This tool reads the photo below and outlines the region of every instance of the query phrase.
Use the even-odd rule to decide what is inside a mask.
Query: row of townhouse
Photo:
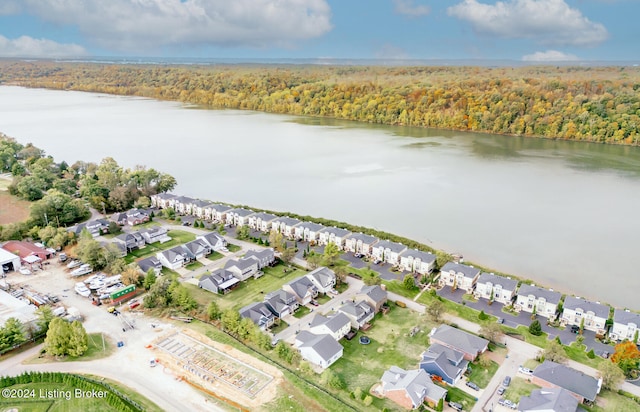
[[[442,267],[439,280],[440,286],[449,286],[461,289],[468,293],[473,293],[476,298],[495,301],[505,305],[513,304],[514,309],[542,316],[551,319],[555,318],[562,298],[562,294],[551,289],[545,289],[534,285],[522,284],[518,287],[518,281],[507,277],[500,276],[490,273],[481,273],[480,269],[457,263],[449,262]],[[603,335],[606,331],[606,323],[610,316],[611,308],[607,305],[597,302],[593,302],[577,297],[567,296],[564,301],[560,321],[562,325],[569,326],[574,325]],[[640,326],[640,314],[616,308],[613,315],[613,325],[610,332],[610,337],[615,340],[634,340]]]
[[[410,272],[421,274],[428,274],[434,270],[436,262],[436,256],[430,253],[408,248],[404,244],[379,239],[373,236],[360,233],[353,233],[346,229],[334,227],[327,227],[318,223],[301,221],[298,219],[285,216],[278,216],[264,212],[256,212],[243,208],[234,208],[226,205],[193,199],[186,197],[163,193],[151,197],[153,206],[161,208],[172,208],[179,213],[196,215],[201,218],[230,225],[239,226],[248,225],[251,229],[267,233],[274,231],[280,233],[286,238],[292,240],[297,240],[324,245],[331,243],[337,245],[340,250],[373,258],[376,262],[383,262]]]

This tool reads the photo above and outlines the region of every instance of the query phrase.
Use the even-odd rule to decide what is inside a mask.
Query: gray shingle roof
[[[224,267],[226,269],[228,269],[234,266],[235,266],[242,271],[252,266],[257,264],[256,260],[249,258],[240,258],[242,259],[234,260],[228,260]]]
[[[448,262],[442,267],[441,271],[447,272],[452,270],[457,273],[458,272],[463,273],[467,277],[472,278],[480,273],[480,269],[452,262]]]
[[[308,347],[312,349],[326,362],[328,361],[343,350],[343,348],[334,338],[327,334],[316,335],[306,331],[301,331],[296,337],[296,347],[301,348]]]
[[[610,318],[609,317],[610,310],[609,306],[594,302],[589,301],[571,296],[566,296],[563,306],[565,310],[566,309],[575,310],[579,308],[586,312],[593,312],[597,316],[606,319]]]
[[[161,194],[156,194],[157,198],[166,200],[171,199],[176,197],[176,195],[168,193],[159,193]]]
[[[396,253],[400,253],[408,248],[404,245],[399,243],[393,242],[386,240],[381,240],[372,247],[377,248],[379,248],[388,249]]]
[[[304,298],[304,297],[310,289],[315,289],[315,287],[311,281],[305,276],[300,277],[295,279],[289,282],[288,284],[291,288],[300,298]]]
[[[240,309],[239,314],[240,312],[241,317],[251,319],[256,325],[261,326],[265,324],[272,319],[273,319],[273,315],[264,302],[255,302],[244,307]]]
[[[270,221],[277,218],[277,216],[263,212],[258,212],[253,215],[253,218],[262,220],[263,221]]]
[[[241,208],[236,208],[229,211],[227,212],[236,214],[241,217],[245,217],[250,215],[254,213],[253,211],[247,209]]]
[[[349,232],[351,231],[345,229],[334,227],[327,227],[321,230],[321,232],[329,234],[333,234],[338,237],[344,237],[352,232]]]
[[[251,250],[245,253],[244,257],[246,258],[250,258],[254,257],[258,259],[258,260],[267,259],[271,259],[271,260],[275,258],[275,253],[273,249],[271,248],[266,248],[268,249],[258,250]]]
[[[208,201],[203,200],[197,199],[199,200],[195,200],[192,202],[193,206],[198,207],[203,207],[208,205],[211,203]]]
[[[217,212],[224,212],[232,209],[230,206],[219,204],[214,203],[209,206],[211,209],[216,211]]]
[[[640,328],[640,314],[633,312],[627,311],[620,309],[615,309],[614,314],[614,322],[620,323],[626,325],[630,324],[630,323],[635,325]]]
[[[311,277],[318,282],[321,286],[326,287],[331,284],[335,283],[336,276],[333,271],[325,267],[320,267],[306,274],[307,277]]]
[[[519,404],[519,410],[523,412],[545,411],[562,412],[576,412],[578,409],[578,400],[572,396],[570,392],[561,388],[546,388],[533,390],[529,396],[521,396]]]
[[[279,217],[274,221],[281,223],[281,224],[284,223],[286,227],[287,226],[293,226],[300,223],[301,221],[297,219],[288,217]]]
[[[518,295],[522,296],[526,296],[533,295],[537,298],[544,297],[547,302],[554,304],[558,304],[561,298],[562,294],[559,292],[553,291],[535,286],[527,284],[522,284],[518,290]]]
[[[325,325],[330,331],[335,333],[347,325],[351,323],[350,319],[346,315],[342,313],[338,313],[330,317],[326,317],[319,314],[315,315],[310,324],[310,327],[313,328],[321,325]]]
[[[487,340],[458,329],[452,327],[448,325],[442,325],[433,331],[432,332],[431,337],[445,343],[446,344],[457,349],[470,354],[475,354],[483,352],[487,347],[489,342]]]
[[[157,258],[152,256],[141,260],[137,262],[142,271],[146,273],[149,269],[154,268],[161,268],[161,263]]]
[[[427,351],[423,352],[420,367],[427,366],[426,369],[429,369],[429,372],[434,373],[433,369],[438,369],[452,381],[459,376],[461,372],[467,368],[468,362],[463,359],[463,355],[462,353],[438,344],[432,344]],[[428,367],[429,364],[435,364],[431,367]]]
[[[366,285],[361,288],[360,293],[362,295],[366,295],[370,297],[374,302],[384,302],[387,298],[387,291],[382,289],[379,285],[375,285],[367,286]]]
[[[303,222],[298,226],[313,232],[317,232],[325,228],[323,225],[311,222]]]
[[[432,382],[430,376],[422,369],[411,370],[407,371],[396,366],[392,366],[388,371],[385,371],[381,379],[384,391],[399,390],[405,390],[415,406],[420,405],[428,394],[432,399],[441,399],[446,393],[445,389],[437,386]]]
[[[502,289],[505,290],[513,291],[516,289],[518,282],[517,280],[511,279],[493,274],[484,272],[479,275],[477,283],[482,284],[489,282],[494,286],[498,285],[502,286]]]
[[[413,249],[409,249],[402,253],[403,258],[404,257],[413,257],[414,259],[418,258],[423,262],[429,262],[427,263],[435,262],[436,258],[436,256],[430,253]]]
[[[533,376],[539,378],[557,386],[579,395],[590,401],[594,401],[599,391],[598,380],[593,377],[564,365],[546,360],[534,370]]]
[[[357,241],[359,240],[363,243],[366,244],[372,244],[378,241],[379,241],[379,239],[373,236],[364,234],[362,233],[351,233],[353,234],[349,235],[348,239],[353,239]]]

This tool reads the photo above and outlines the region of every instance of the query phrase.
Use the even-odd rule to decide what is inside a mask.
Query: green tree
[[[149,290],[153,285],[156,281],[157,277],[155,270],[151,268],[146,272],[143,283],[143,287],[147,290]]]
[[[248,239],[250,236],[250,228],[246,225],[242,225],[244,226],[241,226],[237,229],[236,234],[237,239],[244,240]]]
[[[313,251],[307,255],[307,261],[309,269],[313,270],[320,266],[321,261],[322,259],[322,255],[318,255]]]
[[[613,391],[617,391],[620,385],[625,379],[625,374],[619,366],[614,363],[610,361],[603,361],[598,366],[598,375],[602,380],[602,384],[603,388]]]
[[[234,335],[237,334],[241,319],[240,314],[235,310],[231,309],[227,309],[222,313],[221,318],[221,324],[224,330]]]
[[[533,320],[529,327],[529,331],[532,335],[537,336],[543,335],[542,334],[542,330],[540,322],[536,319],[534,320]]]
[[[414,290],[416,289],[415,280],[414,276],[411,274],[406,274],[404,277],[403,282],[404,288],[407,290]]]
[[[443,303],[439,300],[435,300],[426,308],[426,312],[431,319],[436,322],[440,322],[441,320],[442,315],[445,311],[445,308]]]
[[[503,333],[502,329],[499,324],[495,323],[489,323],[482,326],[480,330],[480,335],[484,337],[492,342],[497,343],[500,339],[502,337]]]
[[[323,264],[326,266],[334,266],[338,259],[341,253],[338,247],[335,243],[331,242],[325,246],[323,256]]]
[[[290,247],[286,247],[281,253],[280,256],[281,261],[285,264],[290,266],[291,262],[295,256],[295,249]]]
[[[6,321],[4,325],[0,330],[0,351],[9,348],[16,346],[26,341],[26,338],[23,326],[23,324],[16,318],[11,317]]]
[[[270,245],[278,252],[282,253],[282,252],[286,247],[286,243],[284,240],[283,234],[277,231],[271,231],[269,235],[269,245]]]
[[[69,356],[76,357],[83,355],[87,351],[88,347],[88,337],[85,329],[81,322],[77,320],[72,322],[69,326],[69,340],[68,344],[67,353]]]
[[[41,305],[35,312],[37,319],[36,323],[39,331],[43,333],[47,331],[51,322],[55,317],[52,310],[50,306],[45,305]]]
[[[488,319],[488,315],[482,310],[478,315],[478,319],[483,321]]]
[[[44,343],[44,347],[47,353],[53,356],[64,356],[68,351],[68,347],[71,337],[70,323],[60,318],[54,318],[50,323]]]
[[[363,275],[363,279],[362,279],[365,285],[369,286],[374,285],[380,285],[381,283],[381,278],[379,274],[379,273],[369,269]]]
[[[545,360],[549,360],[553,362],[559,363],[563,363],[567,360],[567,356],[565,351],[562,345],[558,343],[554,340],[551,340],[547,345],[547,347],[542,351],[542,355]]]

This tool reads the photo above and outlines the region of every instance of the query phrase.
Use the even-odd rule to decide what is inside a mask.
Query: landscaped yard
[[[483,320],[478,319],[480,312],[470,307],[453,302],[446,299],[441,300],[447,312],[475,323],[482,324],[494,323],[498,320],[495,316],[487,314],[487,319]],[[431,294],[432,293],[425,292],[418,298],[418,302],[429,307],[438,297]]]
[[[347,390],[352,391],[359,387],[364,392],[368,391],[374,383],[379,381],[384,371],[392,365],[407,369],[413,369],[417,368],[420,355],[427,347],[427,334],[435,324],[422,315],[415,314],[406,309],[392,305],[388,315],[377,314],[372,323],[373,327],[365,333],[361,332],[351,341],[344,339],[340,342],[344,347],[344,355],[330,368],[335,372],[340,375],[347,385]],[[371,339],[371,344],[365,345],[360,344],[358,336],[365,334]],[[375,399],[373,404],[381,410],[391,402]],[[411,338],[408,332],[416,326],[421,330]]]
[[[148,245],[141,249],[134,250],[125,257],[126,263],[131,263],[139,259],[153,256],[158,252],[169,249],[182,244],[195,240],[195,234],[178,230],[173,230],[168,232],[168,236],[172,238],[172,240],[162,244],[158,242]]]
[[[185,266],[185,269],[190,270],[194,270],[204,266],[202,263],[196,260],[195,260]]]
[[[581,407],[588,411],[594,412],[617,411],[640,411],[640,405],[633,400],[618,393],[607,390],[603,390],[596,399],[596,405],[593,406],[581,405]]]
[[[470,382],[471,381],[475,383],[482,388],[486,388],[486,387],[496,372],[499,367],[498,363],[491,361],[488,367],[482,366],[476,363],[472,363],[470,366],[472,371],[468,378]]]
[[[241,247],[237,245],[233,244],[227,244],[226,248],[230,251],[228,252],[234,253],[242,249],[241,248]]]
[[[57,358],[54,360],[65,362],[86,361],[90,361],[110,356],[114,350],[114,346],[108,337],[104,335],[104,342],[102,333],[90,333],[88,336],[88,348],[84,355],[77,357],[66,356],[63,358]],[[37,356],[28,360],[27,363],[36,364],[52,362],[53,357],[46,355]]]
[[[220,259],[224,257],[225,256],[216,251],[213,251],[211,254],[206,257],[207,259],[212,261]]]
[[[531,383],[520,377],[513,377],[513,378],[509,386],[504,393],[503,397],[515,403],[519,403],[521,396],[526,396],[530,395],[531,391],[540,387]]]
[[[284,284],[298,277],[303,275],[308,272],[301,269],[294,268],[293,270],[289,269],[285,274],[285,265],[278,265],[274,267],[267,267],[263,269],[264,275],[257,279],[250,279],[241,283],[236,289],[225,295],[218,295],[185,282],[184,284],[191,292],[200,305],[207,306],[211,300],[215,299],[223,310],[228,308],[239,309],[251,303],[263,301],[266,294],[278,289]]]
[[[455,387],[445,386],[448,391],[447,398],[445,398],[449,401],[458,403],[462,405],[464,411],[471,411],[476,402],[476,399],[467,393],[460,389]]]
[[[311,312],[311,311],[308,307],[304,306],[300,306],[296,312],[294,313],[294,317],[298,319],[299,319],[305,316]]]
[[[578,344],[577,342],[573,342],[568,346],[564,346],[564,350],[569,358],[580,363],[596,368],[603,362],[605,361],[605,359],[597,355],[591,360],[587,355],[587,351],[585,351],[586,346],[583,344]],[[615,351],[612,347],[611,352]]]

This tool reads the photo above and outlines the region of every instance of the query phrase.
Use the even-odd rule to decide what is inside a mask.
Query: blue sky
[[[456,59],[505,59],[531,61],[590,60],[627,61],[640,59],[640,26],[637,22],[640,11],[640,0],[273,0],[1,0],[0,5],[0,57],[148,56],[153,57],[241,58]]]

